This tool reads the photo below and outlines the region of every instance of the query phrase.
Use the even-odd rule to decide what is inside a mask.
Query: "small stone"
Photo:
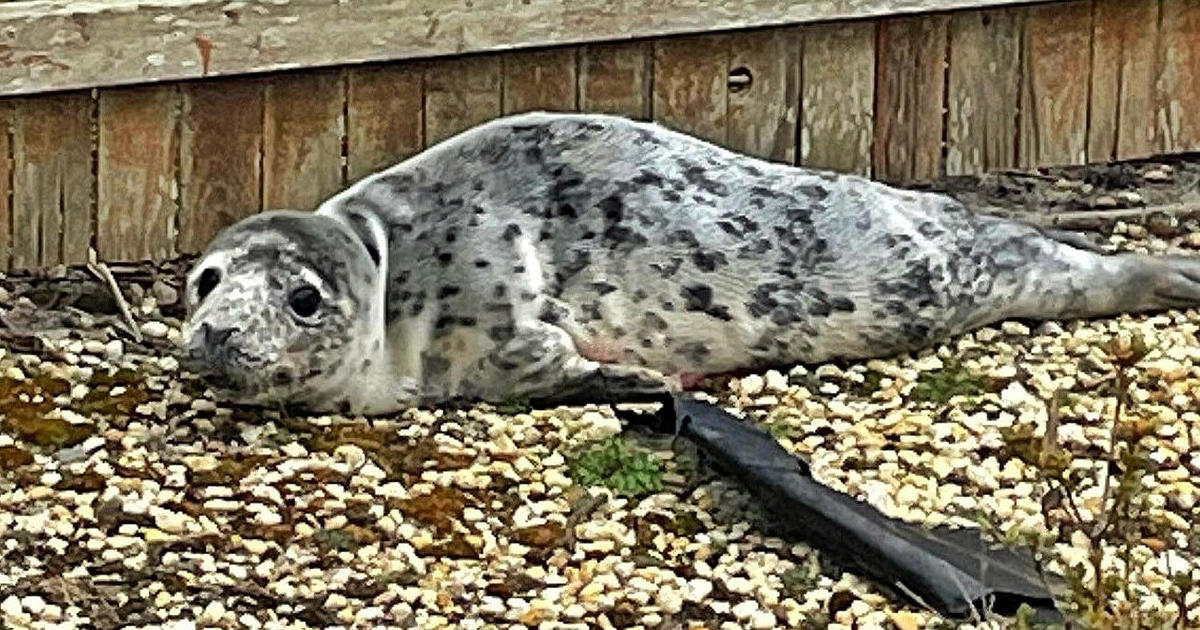
[[[218,600],[214,600],[205,607],[198,620],[201,624],[216,624],[221,621],[225,614],[225,609],[222,603]]]
[[[156,526],[163,531],[172,534],[184,534],[187,530],[186,524],[190,519],[187,515],[167,510],[163,510],[154,514],[154,518]]]
[[[750,618],[749,627],[755,630],[767,630],[776,627],[777,621],[775,615],[770,612],[762,610],[758,610],[752,614]]]
[[[906,611],[889,612],[889,617],[898,630],[919,630],[922,626],[920,618],[914,613]]]
[[[1093,207],[1098,208],[1116,208],[1118,204],[1117,200],[1113,197],[1109,195],[1100,195],[1093,200]]]
[[[751,397],[762,393],[765,386],[765,380],[759,375],[752,374],[740,379],[738,386],[738,392],[744,396]]]
[[[14,617],[20,616],[24,613],[20,599],[16,595],[11,595],[0,603],[0,612],[7,616]]]
[[[733,606],[730,611],[738,620],[747,621],[759,611],[759,606],[756,600],[750,599]]]
[[[1157,168],[1143,173],[1143,179],[1148,182],[1161,183],[1170,182],[1172,178],[1171,174],[1167,171],[1161,168]]]
[[[776,370],[768,370],[765,375],[765,387],[766,391],[777,393],[785,393],[789,388],[788,380],[783,374]]]
[[[120,340],[112,340],[105,344],[104,354],[105,358],[110,361],[114,361],[119,360],[124,353],[124,343]]]
[[[46,603],[41,597],[34,595],[30,595],[21,599],[21,605],[24,609],[26,611],[35,616],[40,616],[46,607]]]
[[[177,290],[169,284],[160,279],[155,281],[151,289],[151,292],[159,306],[170,306],[178,303],[179,298]]]
[[[708,580],[700,578],[696,578],[688,581],[687,585],[686,598],[688,602],[698,603],[704,601],[712,591],[714,587],[712,583]]]
[[[169,328],[165,323],[158,321],[152,320],[143,323],[140,327],[141,333],[150,338],[160,339],[166,337],[169,330]]]
[[[1135,191],[1127,190],[1123,190],[1116,193],[1117,197],[1128,204],[1135,205],[1140,205],[1144,203],[1144,199],[1141,194]]]

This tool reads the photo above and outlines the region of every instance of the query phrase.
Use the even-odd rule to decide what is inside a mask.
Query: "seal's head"
[[[344,399],[347,389],[382,348],[383,328],[380,260],[370,227],[359,221],[344,222],[324,215],[280,210],[251,216],[221,232],[189,274],[185,298],[189,314],[182,333],[187,367],[202,376],[220,397],[246,404],[298,404],[325,408],[340,395]]]

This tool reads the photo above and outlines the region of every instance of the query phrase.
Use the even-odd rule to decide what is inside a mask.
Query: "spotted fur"
[[[582,395],[622,397],[678,385],[672,379],[832,359],[884,356],[926,346],[953,334],[1005,318],[1064,318],[1192,305],[1200,301],[1200,264],[1185,259],[1099,255],[1023,224],[975,214],[947,196],[896,189],[867,179],[760,161],[651,124],[609,116],[535,113],[499,119],[464,132],[403,163],[364,179],[321,205],[314,216],[267,213],[234,226],[218,238],[191,278],[212,264],[224,268],[228,283],[197,305],[188,327],[192,353],[212,371],[244,386],[281,364],[300,376],[285,386],[262,387],[255,395],[302,401],[320,410],[332,404],[328,391],[342,392],[354,409],[375,412],[460,398],[499,401],[515,398],[555,400]],[[282,313],[283,289],[304,266],[326,277],[330,292],[345,304],[317,328],[297,327]],[[195,332],[206,322],[237,322],[234,350],[212,351]]]

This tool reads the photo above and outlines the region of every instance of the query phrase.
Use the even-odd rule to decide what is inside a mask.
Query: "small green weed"
[[[913,400],[918,401],[930,402],[941,405],[947,404],[954,396],[970,396],[982,394],[987,391],[985,380],[964,367],[959,362],[947,360],[941,369],[925,372],[921,374],[910,395]]]
[[[1079,498],[1094,485],[1091,476],[1071,466],[1073,458],[1056,444],[1062,404],[1069,400],[1067,392],[1059,391],[1047,402],[1048,417],[1044,436],[1035,436],[1031,427],[1020,427],[1004,433],[1006,455],[1023,461],[1035,471],[1042,491],[1043,515],[1052,532],[1042,533],[1011,530],[1007,539],[1025,543],[1037,557],[1051,554],[1056,530],[1062,536],[1081,531],[1088,543],[1087,568],[1078,565],[1067,568],[1064,608],[1070,620],[1068,627],[1092,630],[1138,630],[1156,628],[1185,628],[1190,611],[1187,594],[1195,586],[1188,575],[1181,576],[1164,594],[1178,603],[1176,616],[1139,610],[1131,569],[1133,548],[1150,536],[1166,542],[1174,539],[1168,527],[1159,532],[1146,516],[1148,491],[1142,479],[1152,467],[1150,452],[1143,439],[1157,432],[1156,422],[1129,413],[1132,402],[1130,394],[1131,370],[1150,350],[1141,338],[1116,340],[1106,349],[1116,369],[1107,383],[1115,400],[1109,443],[1100,489],[1101,509],[1094,512],[1082,509]],[[1126,570],[1117,572],[1104,565],[1105,549],[1113,550]],[[1024,618],[1018,613],[1018,629],[1034,629],[1026,611]]]
[[[662,487],[662,468],[658,458],[652,454],[633,450],[622,438],[614,437],[603,441],[577,455],[570,464],[571,475],[577,483],[588,486],[602,485],[628,497],[635,497],[659,491]]]

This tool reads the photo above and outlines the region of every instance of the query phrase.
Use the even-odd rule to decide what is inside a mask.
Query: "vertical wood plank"
[[[87,262],[92,233],[92,204],[93,182],[91,140],[93,104],[89,93],[74,92],[20,99],[12,103],[13,120],[12,209],[14,234],[13,243],[13,266],[17,268],[46,267],[61,263],[78,264]]]
[[[173,85],[102,90],[99,96],[99,145],[97,221],[97,248],[100,259],[111,261],[132,261],[164,258],[173,254],[174,230],[177,211],[176,159],[179,146],[178,128],[179,92]]]
[[[578,110],[577,87],[577,72],[578,48],[571,47],[542,50],[514,52],[503,55],[503,114],[512,114],[536,110],[564,112]]]
[[[800,66],[799,29],[785,28],[734,35],[730,37],[729,76],[749,76],[749,86],[730,85],[728,91],[727,144],[732,149],[774,161],[793,163],[795,158],[795,136],[799,104]]]
[[[1079,0],[1072,2],[1029,6],[1026,13],[1023,53],[1023,80],[1018,165],[1024,167],[1075,164],[1087,162],[1088,118],[1088,97],[1091,68],[1092,7],[1091,0]]]
[[[399,162],[421,151],[423,147],[423,82],[424,66],[417,64],[405,64],[353,69],[349,71],[349,84],[347,109],[348,179],[354,181]]]
[[[11,100],[0,100],[0,271],[5,271],[11,268],[11,261],[12,245],[11,236],[13,228],[10,184],[12,180],[11,173],[12,162],[11,157],[10,132],[13,112]]]
[[[303,210],[313,209],[322,201],[337,192],[343,185],[342,143],[345,94],[341,71],[318,71],[272,77],[266,86],[263,149],[263,209],[289,208]]]
[[[588,112],[614,114],[641,120],[650,119],[650,82],[652,75],[652,46],[647,42],[630,43],[589,45],[582,47],[580,54],[579,89],[580,110]]]
[[[802,60],[802,122],[800,163],[808,166],[864,175],[871,174],[874,104],[876,26],[874,22],[844,22],[812,26],[804,29]]]
[[[497,117],[501,114],[501,64],[499,55],[492,54],[440,60],[427,66],[425,108],[425,137],[427,146],[431,146],[469,128]]]
[[[1179,152],[1200,149],[1200,29],[1200,5],[1194,0],[1161,0],[1161,53],[1157,95],[1157,117],[1164,152]]]
[[[878,43],[874,149],[874,173],[877,178],[887,181],[904,182],[937,177],[942,169],[943,120],[949,16],[944,14],[890,19],[880,21]]]
[[[186,84],[182,87],[183,105],[180,206],[178,248],[181,253],[196,253],[203,250],[220,229],[259,211],[262,203],[262,172],[264,84],[260,79],[235,79]]]
[[[670,128],[721,144],[726,143],[729,40],[725,35],[705,35],[668,39],[655,42],[654,49],[652,116],[654,120]]]
[[[948,175],[971,174],[1014,166],[1016,155],[1015,146],[1020,69],[1019,31],[1020,15],[1016,9],[987,10],[953,13],[950,23],[950,56],[948,82],[948,113],[946,170]]]
[[[1157,136],[1155,114],[1156,49],[1157,45],[1159,3],[1147,1],[1131,2],[1127,0],[1096,0],[1094,18],[1093,62],[1091,90],[1091,112],[1089,126],[1088,158],[1091,162],[1149,156],[1159,151],[1160,142]]]

